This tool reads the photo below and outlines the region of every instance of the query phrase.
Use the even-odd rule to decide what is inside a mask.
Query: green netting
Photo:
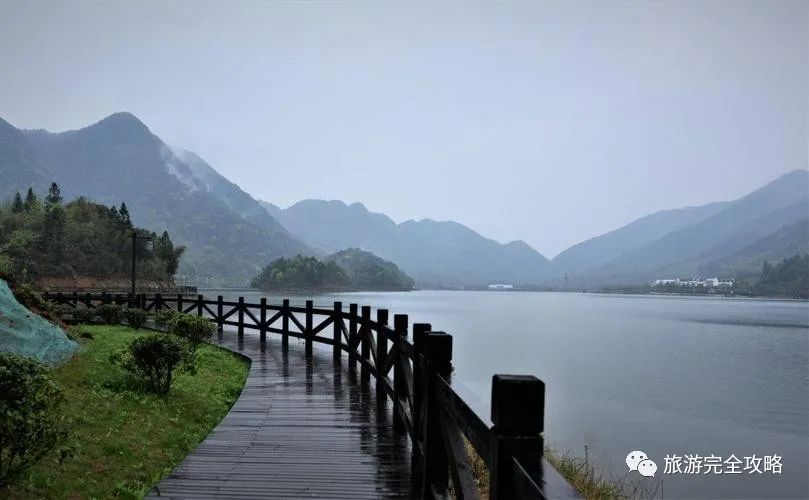
[[[61,328],[54,325],[27,309],[18,302],[4,280],[0,279],[0,351],[2,351],[33,358],[50,365],[55,365],[64,361],[69,358],[78,346],[75,342],[69,339]]]

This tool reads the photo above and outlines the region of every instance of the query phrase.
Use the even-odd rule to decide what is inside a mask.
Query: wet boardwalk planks
[[[178,466],[152,490],[147,498],[342,498],[349,499],[410,498],[410,446],[406,435],[395,434],[392,425],[390,402],[379,408],[372,387],[363,387],[357,375],[348,371],[346,358],[339,366],[333,363],[330,351],[315,350],[311,359],[305,358],[303,345],[291,338],[288,351],[283,352],[278,336],[268,336],[265,349],[261,349],[257,336],[246,334],[240,342],[235,332],[227,332],[218,338],[221,345],[248,357],[253,361],[243,392],[229,413],[203,442]]]

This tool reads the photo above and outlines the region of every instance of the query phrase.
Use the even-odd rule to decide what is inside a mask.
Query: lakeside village
[[[734,279],[724,279],[714,278],[682,280],[678,278],[672,279],[657,279],[651,282],[651,286],[654,288],[661,287],[673,287],[708,288],[732,288],[734,285]]]

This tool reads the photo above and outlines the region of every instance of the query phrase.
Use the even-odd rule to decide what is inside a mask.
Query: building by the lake
[[[682,280],[678,278],[666,279],[656,279],[651,284],[652,287],[667,286],[674,286],[710,288],[727,287],[733,287],[734,283],[733,279],[722,279],[714,277],[716,278],[701,278]]]

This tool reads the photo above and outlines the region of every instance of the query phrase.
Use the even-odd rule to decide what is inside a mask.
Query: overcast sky
[[[172,2],[39,2],[0,0],[0,116],[19,127],[59,131],[88,125],[115,111],[131,111],[168,143],[194,151],[251,194],[284,207],[306,197],[358,201],[399,221],[414,218],[453,219],[502,242],[522,238],[550,258],[573,243],[615,228],[652,211],[736,198],[789,170],[809,167],[809,1],[707,1],[639,0],[577,2],[425,3],[204,1]]]

